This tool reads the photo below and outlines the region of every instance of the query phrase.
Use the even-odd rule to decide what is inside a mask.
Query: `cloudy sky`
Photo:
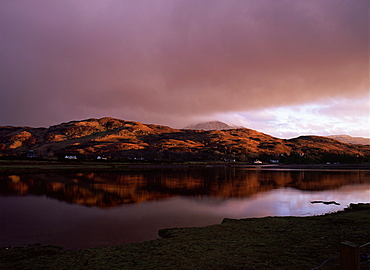
[[[369,0],[173,0],[13,0],[0,2],[0,125],[45,127],[63,122],[108,116],[147,123],[161,124],[179,128],[202,121],[217,120],[254,129],[282,138],[288,138],[306,134],[328,135],[337,134],[370,137],[369,48]]]

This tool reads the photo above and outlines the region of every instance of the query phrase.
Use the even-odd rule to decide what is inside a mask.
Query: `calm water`
[[[220,223],[223,218],[239,218],[292,215],[297,216],[317,215],[345,208],[349,203],[370,202],[370,171],[324,171],[294,170],[288,171],[221,168],[205,168],[201,169],[165,170],[124,173],[52,173],[0,176],[0,247],[36,243],[59,245],[68,248],[86,248],[150,240],[158,238],[157,233],[160,228],[202,226]],[[314,200],[335,201],[341,205],[311,204]]]

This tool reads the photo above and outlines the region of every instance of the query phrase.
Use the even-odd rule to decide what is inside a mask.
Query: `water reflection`
[[[220,223],[223,218],[239,218],[292,215],[298,216],[315,215],[342,209],[352,202],[370,202],[370,171],[273,171],[217,168],[164,171],[148,171],[128,173],[53,173],[0,176],[0,247],[33,243],[52,244],[70,248],[86,248],[150,240],[158,238],[157,230],[172,227],[182,227],[203,226]],[[341,205],[310,204],[315,200],[337,201]]]
[[[165,171],[148,171],[128,173],[50,173],[0,176],[0,195],[35,195],[44,196],[75,204],[105,208],[121,205],[139,203],[147,201],[158,201],[178,196],[206,197],[215,202],[219,200],[234,198],[247,198],[253,195],[281,188],[290,188],[305,191],[317,191],[337,189],[342,186],[366,183],[370,183],[370,172],[364,171],[280,171],[215,168],[197,169]]]

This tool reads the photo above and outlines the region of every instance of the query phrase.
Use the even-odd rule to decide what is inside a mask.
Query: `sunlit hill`
[[[105,117],[100,119],[90,119],[59,124],[46,128],[16,127],[0,127],[0,156],[5,157],[54,158],[64,159],[67,155],[79,159],[91,160],[98,159],[162,161],[222,161],[253,162],[257,159],[263,162],[296,163],[320,163],[324,162],[343,163],[358,163],[370,161],[370,146],[366,145],[346,143],[331,138],[318,136],[302,136],[291,139],[281,139],[247,128],[240,128],[217,130],[174,129],[170,127],[123,120]]]

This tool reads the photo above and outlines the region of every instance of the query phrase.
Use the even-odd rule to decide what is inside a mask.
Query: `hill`
[[[239,127],[232,126],[220,121],[211,121],[207,122],[203,122],[193,125],[188,126],[183,129],[201,130],[208,130],[206,131],[213,130],[226,130],[238,128]]]
[[[336,139],[337,140],[345,143],[358,144],[366,145],[370,145],[370,138],[358,137],[354,137],[347,135],[331,135],[333,136],[328,136],[328,138]]]
[[[257,158],[268,163],[271,159],[289,163],[312,163],[333,162],[350,163],[367,162],[370,158],[370,146],[347,144],[330,138],[317,136],[303,136],[289,140],[281,139],[250,129],[242,128],[223,130],[181,130],[159,125],[146,124],[106,117],[99,119],[90,119],[79,121],[73,121],[45,128],[17,127],[0,127],[0,155],[4,157],[19,156],[55,158],[63,158],[67,155],[73,157],[93,160],[101,157],[119,160],[147,160],[154,161],[229,160],[252,162]]]

